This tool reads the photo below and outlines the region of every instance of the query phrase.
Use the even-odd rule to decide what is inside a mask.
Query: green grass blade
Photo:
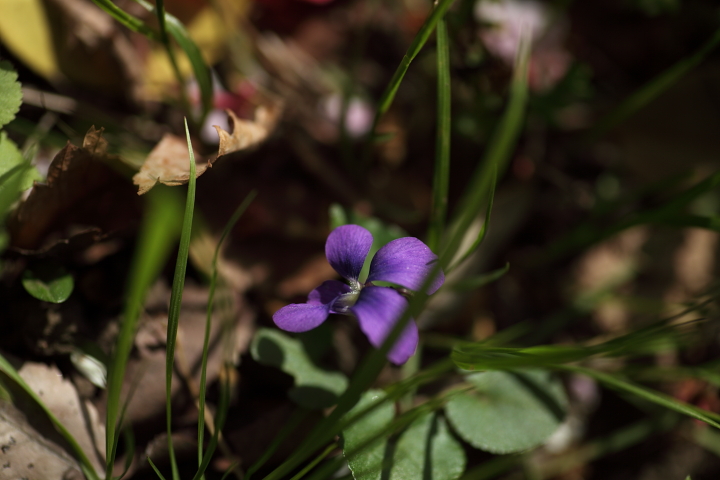
[[[420,51],[435,28],[439,20],[443,17],[454,0],[440,0],[432,12],[426,20],[405,54],[394,74],[388,86],[381,97],[370,133],[371,137],[375,135],[376,128],[380,119],[387,111],[391,105],[398,89],[410,64]]]
[[[218,443],[220,433],[224,425],[230,401],[230,376],[229,372],[235,367],[229,363],[225,363],[220,375],[220,397],[215,424],[215,429],[201,463],[193,479],[194,480],[200,480],[208,467]]]
[[[682,402],[662,393],[653,390],[630,382],[617,377],[617,376],[578,366],[557,366],[558,369],[586,375],[612,389],[631,394],[674,411],[709,424],[720,429],[720,415]]]
[[[529,47],[528,43],[524,42],[521,47],[510,92],[510,97],[505,111],[487,149],[484,157],[473,176],[459,205],[452,228],[451,236],[441,255],[440,263],[445,268],[455,256],[465,234],[492,190],[495,179],[501,176],[504,171],[520,133],[524,120],[528,95],[527,82]]]
[[[214,254],[211,267],[211,279],[209,289],[207,312],[204,337],[201,366],[201,375],[199,387],[199,399],[198,409],[199,413],[198,426],[198,457],[199,465],[202,461],[205,422],[204,420],[206,396],[207,370],[211,325],[214,303],[215,291],[217,286],[218,276],[217,264],[222,245],[232,229],[241,216],[258,193],[254,190],[248,194],[244,200],[235,211],[225,226],[217,245]]]
[[[211,72],[209,67],[205,61],[199,48],[196,43],[192,40],[187,31],[180,21],[172,15],[166,14],[167,26],[167,31],[175,40],[187,56],[189,60],[195,76],[200,92],[202,111],[201,118],[197,120],[197,124],[201,125],[208,113],[213,108],[213,89]]]
[[[110,0],[93,0],[94,3],[117,21],[130,30],[144,35],[148,38],[156,41],[160,40],[158,34],[141,20],[129,14],[116,5]]]
[[[160,24],[165,26],[166,32],[171,35],[187,56],[193,70],[201,95],[202,112],[201,117],[196,123],[201,124],[208,112],[212,109],[213,103],[213,89],[211,73],[209,67],[203,58],[199,48],[189,35],[183,24],[174,16],[166,12],[162,12],[162,17],[164,21]],[[166,44],[169,56],[182,90],[183,102],[188,106],[184,86],[184,82],[174,59],[174,54],[170,47],[169,40]],[[158,8],[144,0],[135,0],[142,6],[150,12],[154,12],[160,17],[160,8],[163,2],[158,2]]]
[[[248,468],[245,474],[244,480],[251,480],[252,475],[267,462],[283,442],[299,425],[307,416],[310,411],[299,407],[292,415],[275,437],[270,445],[265,450],[262,456],[253,464]]]
[[[445,18],[438,20],[437,27],[437,48],[438,98],[437,131],[435,166],[433,180],[433,204],[429,222],[428,245],[433,251],[437,252],[440,245],[441,236],[445,225],[448,197],[450,160],[451,112],[451,90],[449,44],[448,33]]]
[[[510,265],[508,263],[503,267],[488,273],[461,280],[451,285],[452,290],[461,292],[474,290],[497,280],[506,274],[509,270]]]
[[[449,273],[460,265],[466,260],[477,250],[484,240],[487,233],[489,224],[490,222],[497,181],[497,170],[494,170],[492,176],[490,188],[490,192],[488,197],[485,218],[477,238],[464,254],[451,266],[447,269],[447,273]]]
[[[168,447],[173,480],[179,480],[179,474],[172,439],[172,383],[174,359],[182,298],[191,236],[194,210],[196,183],[196,171],[195,160],[188,127],[185,119],[185,128],[188,147],[190,167],[188,189],[179,247],[173,281],[168,316],[166,347],[166,423],[168,439]]]
[[[73,450],[79,461],[84,474],[91,480],[99,480],[99,477],[88,457],[72,435],[57,418],[44,404],[40,397],[29,387],[11,364],[0,354],[0,371],[6,375],[28,394],[45,413],[58,433],[66,440]]]
[[[127,299],[115,349],[108,373],[108,394],[106,420],[106,478],[111,479],[116,445],[120,396],[126,366],[132,347],[138,318],[143,307],[144,300],[148,289],[159,273],[166,260],[170,249],[177,236],[179,211],[173,195],[168,190],[158,189],[148,196],[149,204],[140,232],[137,249],[133,258],[128,279]]]
[[[336,443],[329,446],[314,459],[310,462],[299,472],[289,480],[299,480],[303,477],[334,450],[339,447]]]
[[[599,121],[589,134],[591,141],[596,140],[613,128],[641,109],[667,90],[689,71],[701,63],[720,43],[720,28],[693,54],[678,62],[667,70],[646,84],[626,99],[617,107],[605,117]]]
[[[161,480],[166,480],[149,456],[146,457],[146,458],[151,467]]]

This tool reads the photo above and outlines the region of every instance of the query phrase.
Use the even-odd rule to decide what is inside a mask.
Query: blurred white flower
[[[514,62],[522,39],[524,35],[533,43],[543,36],[550,22],[549,11],[545,5],[532,0],[481,0],[476,3],[474,13],[477,21],[487,25],[482,29],[480,36],[488,51],[512,66]]]
[[[373,119],[373,113],[372,109],[368,103],[358,98],[352,98],[349,102],[345,118],[345,127],[350,137],[357,138],[366,134],[371,127]],[[339,126],[342,106],[342,97],[338,94],[333,94],[324,98],[321,104],[321,111],[324,116],[333,123]]]
[[[508,65],[513,67],[523,36],[531,43],[531,54],[529,62],[529,85],[532,90],[540,92],[550,90],[564,77],[572,63],[572,55],[564,48],[567,26],[566,21],[555,19],[545,4],[532,0],[479,0],[475,8],[475,17],[483,26],[479,34],[482,41],[489,52],[500,59]]]

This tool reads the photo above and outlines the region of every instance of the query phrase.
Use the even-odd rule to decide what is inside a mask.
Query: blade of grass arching
[[[330,445],[314,459],[310,462],[302,469],[297,474],[293,476],[290,480],[299,480],[303,477],[334,450],[339,446],[335,443]]]
[[[135,442],[134,435],[131,428],[127,428],[123,429],[123,437],[124,439],[126,456],[124,464],[123,471],[119,476],[113,478],[113,480],[120,480],[126,475],[130,468],[132,464],[134,457],[133,453],[135,450]]]
[[[127,409],[136,391],[142,377],[142,370],[141,373],[135,376],[131,384],[127,395],[123,403],[123,405],[116,423],[118,427],[116,430],[113,447],[113,451],[111,453],[113,459],[116,458],[117,448],[119,444],[119,437],[121,433],[120,429],[123,425]],[[130,438],[134,446],[134,437],[130,427],[126,427],[122,431],[124,437],[126,441],[126,452],[130,452],[134,451],[134,447],[130,449],[128,439]],[[133,455],[129,455],[126,461],[125,470],[119,478],[121,478],[126,474],[129,469],[133,459]]]
[[[187,56],[193,70],[200,91],[202,108],[201,118],[195,120],[197,124],[201,125],[208,112],[212,109],[213,95],[212,77],[209,67],[203,58],[199,48],[189,35],[183,24],[174,16],[164,11],[162,16],[164,28],[174,39]],[[189,105],[187,99],[183,80],[174,58],[174,53],[166,36],[165,35],[166,47],[180,85],[184,105]],[[144,0],[134,0],[149,11],[157,14],[160,20],[160,8],[163,2],[158,2],[158,8]]]
[[[558,369],[588,376],[610,388],[623,392],[629,393],[646,400],[695,419],[702,421],[720,429],[720,414],[708,411],[680,401],[662,393],[630,382],[613,375],[584,367],[563,365],[554,367]]]
[[[0,371],[17,384],[27,395],[31,397],[47,416],[55,429],[69,444],[80,463],[81,469],[88,479],[93,480],[99,480],[100,478],[95,470],[86,454],[72,435],[59,420],[45,405],[42,400],[27,384],[12,365],[4,356],[0,355]]]
[[[597,123],[588,136],[590,141],[596,140],[648,104],[672,86],[684,75],[703,61],[720,43],[720,28],[693,54],[680,61],[633,93],[611,112]]]
[[[443,17],[454,0],[440,0],[426,20],[405,54],[394,74],[389,84],[380,99],[370,132],[371,140],[375,135],[375,131],[381,117],[387,112],[393,101],[396,93],[408,69],[410,64],[424,46],[439,20]]]
[[[712,175],[670,198],[658,207],[629,214],[609,227],[601,227],[588,223],[582,225],[565,237],[551,245],[543,255],[543,262],[551,261],[567,254],[589,246],[634,226],[645,224],[680,226],[693,226],[715,230],[717,223],[713,217],[696,217],[682,214],[682,209],[702,195],[720,186],[720,172],[712,174]],[[617,206],[622,209],[622,204]]]
[[[451,101],[451,86],[449,58],[449,40],[446,22],[444,18],[438,21],[436,29],[437,45],[438,108],[437,117],[437,131],[435,165],[433,180],[433,203],[430,217],[428,237],[428,245],[432,251],[437,252],[440,245],[441,236],[445,225],[448,197],[450,160]]]
[[[127,298],[114,353],[108,371],[106,426],[106,479],[111,479],[116,447],[120,395],[126,366],[132,347],[138,318],[143,307],[145,296],[151,284],[156,278],[164,264],[172,244],[177,237],[179,212],[174,195],[169,191],[161,188],[149,194],[148,210],[143,221],[135,254],[131,264],[128,280]]]
[[[239,462],[233,462],[226,470],[220,480],[224,480],[239,466]]]
[[[474,290],[491,283],[497,280],[506,274],[509,270],[510,266],[508,261],[505,266],[499,269],[483,274],[464,279],[454,283],[451,287],[453,290],[462,292]]]
[[[203,476],[212,458],[218,443],[220,434],[225,422],[230,402],[230,397],[231,393],[230,384],[231,372],[234,368],[231,363],[226,362],[221,370],[219,379],[220,389],[219,402],[215,424],[215,429],[201,463],[193,479],[194,480],[200,480]]]
[[[235,211],[225,226],[215,249],[211,266],[211,279],[209,289],[208,302],[203,346],[201,366],[201,373],[198,398],[198,409],[199,413],[198,422],[198,459],[199,465],[202,461],[203,453],[203,445],[205,425],[205,406],[206,396],[207,366],[211,328],[211,323],[214,304],[215,291],[217,286],[218,278],[217,264],[222,245],[232,229],[241,216],[258,193],[254,190],[248,194],[244,200]]]
[[[151,467],[161,480],[166,480],[149,456],[146,457],[146,458]]]
[[[307,416],[309,412],[308,410],[298,407],[289,419],[275,437],[269,446],[265,450],[262,456],[253,464],[247,469],[244,480],[250,480],[254,473],[265,464],[280,446],[285,439],[292,433]]]
[[[184,86],[184,80],[179,68],[173,47],[170,42],[167,34],[166,23],[166,16],[164,6],[164,0],[156,0],[155,11],[159,26],[160,34],[160,41],[163,45],[166,51],[174,74],[180,88],[180,92],[181,100],[184,110],[190,114],[190,105],[187,96],[186,90]]]
[[[110,0],[93,0],[94,3],[117,21],[130,30],[144,35],[148,38],[156,41],[159,40],[158,34],[141,20],[129,14],[116,5]]]
[[[185,118],[185,128],[188,147],[190,167],[187,196],[179,246],[171,293],[170,304],[168,314],[166,348],[166,425],[168,440],[168,452],[170,460],[173,480],[179,480],[179,476],[172,438],[172,383],[174,358],[179,320],[191,235],[195,201],[196,179],[196,169],[194,155],[187,122]]]
[[[493,173],[490,187],[490,191],[487,202],[488,202],[486,209],[485,217],[480,231],[477,238],[464,254],[452,265],[448,267],[446,273],[450,272],[459,266],[473,254],[483,242],[487,233],[488,227],[490,220],[493,205],[497,179],[497,170],[495,169]]]
[[[472,223],[481,207],[492,190],[495,179],[501,176],[504,171],[521,131],[524,120],[528,94],[527,87],[527,81],[529,50],[529,41],[522,41],[520,50],[510,91],[510,95],[507,107],[493,136],[486,150],[483,160],[477,168],[462,198],[454,220],[451,224],[451,233],[450,238],[444,247],[440,260],[441,265],[446,269],[451,260],[455,257],[467,230]]]

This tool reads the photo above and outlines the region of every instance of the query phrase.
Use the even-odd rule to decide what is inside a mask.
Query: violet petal
[[[338,296],[351,292],[351,288],[345,283],[335,280],[329,280],[324,282],[318,287],[309,293],[307,303],[313,305],[327,305],[332,303]]]
[[[372,345],[379,348],[398,320],[408,306],[408,302],[402,295],[392,288],[386,287],[376,287],[370,286],[363,289],[356,304],[349,309],[358,319],[360,327],[367,337]],[[414,354],[417,347],[419,337],[416,323],[411,319],[397,341],[388,354],[388,359],[395,364],[403,364]]]
[[[312,304],[290,304],[278,310],[273,316],[273,320],[278,327],[284,330],[292,332],[304,332],[315,328],[324,322],[330,314],[330,304],[322,304],[318,305]]]
[[[325,247],[326,256],[330,264],[340,275],[349,280],[357,282],[363,265],[372,245],[373,239],[372,235],[369,231],[362,227],[357,225],[343,225],[332,231],[328,237]]]
[[[375,255],[371,263],[368,281],[384,281],[394,283],[415,291],[419,290],[427,277],[433,269],[438,258],[422,241],[413,237],[404,237],[390,242],[381,248]],[[444,282],[444,275],[441,270],[428,289],[426,293],[431,294],[438,290]]]

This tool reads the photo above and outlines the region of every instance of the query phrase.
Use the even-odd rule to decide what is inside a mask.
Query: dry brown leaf
[[[183,185],[189,181],[190,172],[187,142],[184,138],[171,134],[166,134],[151,152],[138,172],[133,178],[133,183],[139,187],[138,196],[146,193],[159,182],[171,186]],[[232,127],[232,134],[215,125],[220,140],[217,156],[206,161],[196,161],[196,178],[202,175],[216,160],[222,156],[256,146],[266,139],[276,124],[282,109],[279,103],[269,106],[262,106],[257,108],[254,121],[240,119],[230,110],[226,110],[229,122]],[[197,160],[198,155],[194,152]]]
[[[107,155],[107,142],[102,136],[102,130],[91,127],[84,139],[82,148],[68,143],[56,156],[51,163],[45,184],[36,183],[28,197],[18,208],[7,224],[13,248],[25,251],[45,250],[58,243],[63,242],[81,232],[86,232],[94,227],[103,233],[115,232],[136,225],[139,218],[139,206],[128,183],[108,162],[115,162],[117,158]]]
[[[172,134],[165,134],[161,140],[150,153],[138,173],[133,176],[133,183],[139,187],[138,196],[146,193],[159,182],[166,185],[175,186],[187,183],[189,180],[190,170],[187,140]],[[196,164],[196,177],[202,175],[211,164],[209,160],[206,164]]]
[[[67,478],[79,479],[83,478],[77,462],[55,443],[48,440],[27,422],[26,415],[8,402],[0,401],[0,443],[1,447],[0,462],[0,478],[8,479],[31,478],[40,478],[50,480],[63,480]]]
[[[71,456],[69,448],[37,404],[16,384],[8,382],[6,386],[12,400],[0,402],[0,479],[35,478],[46,480],[83,479],[77,460]],[[49,409],[73,436],[92,463],[97,472],[101,472],[104,462],[100,453],[104,446],[105,432],[97,411],[90,403],[81,399],[73,385],[64,379],[57,368],[38,363],[26,362],[19,371],[20,375]]]
[[[105,448],[105,430],[103,421],[100,417],[94,405],[87,401],[81,399],[73,384],[64,378],[56,367],[40,363],[25,362],[19,371],[20,375],[34,392],[40,397],[45,405],[66,428],[86,454],[97,471],[102,471],[104,466],[104,460],[101,456]]]
[[[218,158],[225,155],[246,149],[257,145],[266,139],[275,126],[280,115],[282,107],[278,104],[270,106],[260,106],[255,110],[255,121],[243,120],[239,119],[231,110],[226,110],[229,122],[232,127],[232,135],[218,126],[214,126],[218,133],[220,140],[218,152]]]

